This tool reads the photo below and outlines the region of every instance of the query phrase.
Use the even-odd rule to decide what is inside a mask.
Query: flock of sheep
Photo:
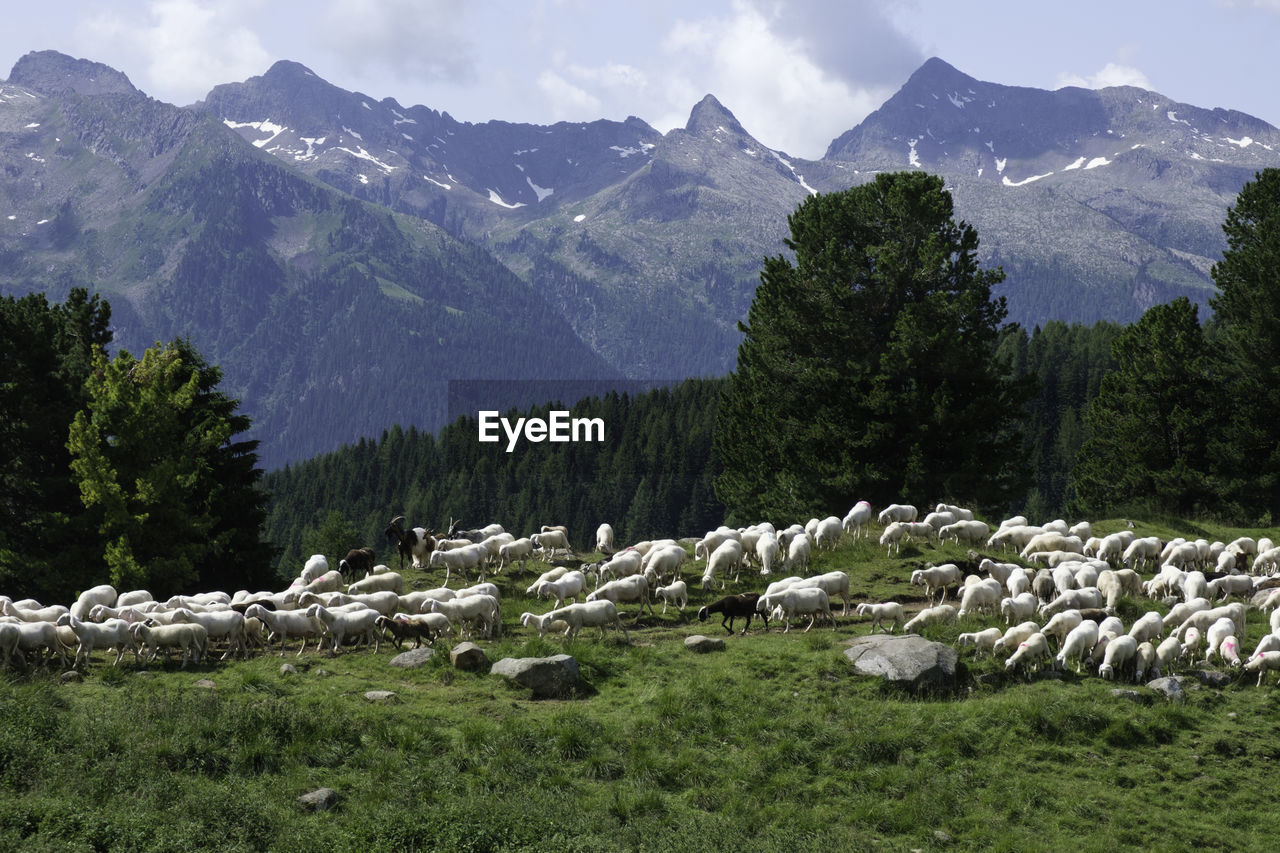
[[[144,589],[119,593],[107,584],[84,591],[70,607],[0,598],[0,665],[25,668],[58,660],[65,666],[87,666],[93,651],[113,652],[115,665],[131,652],[139,663],[180,652],[183,667],[220,652],[220,659],[297,644],[299,657],[309,646],[335,654],[349,646],[432,642],[444,633],[494,638],[502,633],[501,590],[484,576],[537,560],[554,563],[524,593],[552,603],[545,613],[524,612],[518,621],[527,630],[573,637],[585,627],[614,628],[630,639],[618,607],[632,603],[653,615],[655,599],[684,611],[691,591],[681,574],[685,564],[701,560],[703,593],[740,581],[743,571],[766,577],[787,573],[763,591],[726,595],[698,610],[700,620],[717,614],[731,633],[736,618],[778,620],[789,630],[793,620],[808,618],[807,631],[820,620],[836,625],[830,602],[841,599],[846,617],[852,604],[849,574],[841,570],[806,576],[814,551],[834,549],[845,535],[860,539],[870,531],[873,509],[863,500],[842,519],[833,516],[780,530],[767,523],[736,529],[721,527],[691,544],[666,538],[617,548],[610,524],[599,525],[594,548],[606,558],[595,564],[576,564],[563,527],[549,527],[520,539],[496,525],[437,538],[421,528],[405,530],[396,518],[388,529],[416,569],[445,568],[444,586],[408,591],[405,575],[379,564],[348,584],[323,555],[313,555],[289,587],[280,592],[215,592],[156,601]],[[892,555],[907,541],[950,540],[991,551],[1016,550],[1023,563],[982,559],[974,575],[951,563],[914,570],[909,583],[922,586],[929,605],[910,618],[900,602],[859,603],[855,612],[875,629],[914,631],[929,625],[984,617],[1004,624],[959,634],[958,643],[979,653],[1006,654],[1005,670],[1026,673],[1041,666],[1094,668],[1102,678],[1151,679],[1201,657],[1258,673],[1259,685],[1280,661],[1280,575],[1280,547],[1243,537],[1230,543],[1137,538],[1131,530],[1095,538],[1088,523],[1031,525],[1021,517],[1006,520],[994,531],[964,508],[940,504],[921,521],[914,506],[893,503],[874,517],[882,527],[879,541]],[[1271,632],[1248,654],[1242,649],[1249,606],[1272,611]],[[1115,612],[1121,596],[1165,602],[1167,614],[1150,609],[1126,629]],[[447,583],[455,572],[466,578],[478,571],[480,582],[452,590]],[[953,588],[957,604],[945,601]],[[1138,571],[1153,573],[1144,583]]]

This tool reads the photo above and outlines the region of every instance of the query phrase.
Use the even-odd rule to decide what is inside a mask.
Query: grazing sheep
[[[625,626],[622,622],[614,603],[609,600],[595,600],[582,603],[576,603],[552,610],[540,616],[530,613],[522,613],[522,622],[528,627],[533,626],[541,635],[559,621],[567,626],[563,636],[571,640],[584,627],[600,627],[603,639],[606,626],[612,625],[623,633],[625,642],[629,642],[629,635]]]
[[[1033,634],[1041,631],[1039,625],[1033,621],[1028,621],[1007,629],[1001,637],[993,644],[993,654],[1008,649],[1015,648]]]
[[[757,540],[756,551],[760,566],[760,572],[763,577],[771,575],[779,560],[781,549],[776,536],[767,532]]]
[[[518,564],[522,573],[526,563],[533,555],[533,540],[525,536],[500,546],[499,551],[499,561],[495,571],[500,572],[514,562]]]
[[[720,588],[725,589],[725,577],[731,570],[734,574],[734,581],[737,582],[743,555],[743,549],[740,541],[726,538],[711,554],[706,564],[701,584],[705,588],[712,584],[718,573],[720,577]],[[803,543],[806,550],[808,546],[808,538],[798,537],[793,540],[793,547],[798,543]]]
[[[1185,658],[1189,661],[1195,661],[1202,641],[1202,633],[1196,626],[1188,626],[1183,636],[1183,640],[1180,651],[1180,657]],[[1178,637],[1180,635],[1176,633],[1170,636]]]
[[[1002,636],[1001,630],[995,627],[991,627],[978,632],[971,632],[961,633],[957,639],[958,647],[975,646],[975,654],[984,651],[991,651],[994,655],[994,645]]]
[[[913,632],[928,625],[950,623],[956,620],[956,607],[946,604],[940,604],[935,606],[923,609],[903,626],[903,632],[908,633]]]
[[[1035,632],[1021,642],[1011,656],[1005,660],[1005,672],[1021,672],[1025,673],[1028,668],[1038,668],[1041,663],[1051,659],[1049,647],[1046,637],[1041,632]]]
[[[966,543],[972,545],[977,545],[985,540],[989,533],[989,526],[983,522],[971,520],[965,521],[961,520],[945,526],[937,531],[939,540],[955,539],[958,544]]]
[[[787,557],[784,563],[784,570],[793,571],[798,567],[801,571],[807,571],[811,553],[811,547],[807,537],[796,537],[789,544]]]
[[[681,611],[688,605],[688,590],[687,585],[682,579],[665,586],[660,586],[655,589],[655,594],[663,599],[663,606],[662,613],[665,614],[668,604],[675,606]]]
[[[841,616],[847,616],[850,603],[850,581],[847,573],[837,570],[797,581],[791,584],[789,588],[801,588],[814,587],[823,589],[831,599],[839,596],[843,599],[844,605]]]
[[[651,551],[644,557],[645,565],[644,573],[651,586],[655,586],[665,578],[669,578],[675,581],[680,579],[680,569],[688,560],[688,554],[682,545],[669,545]],[[776,549],[776,542],[770,533],[770,538]]]
[[[544,528],[543,532],[530,536],[534,550],[540,553],[543,559],[549,562],[557,549],[562,549],[572,556],[572,551],[569,544],[567,533],[560,529],[549,529]]]
[[[903,626],[905,616],[903,606],[897,602],[888,602],[884,603],[859,603],[855,609],[855,614],[859,616],[869,616],[871,620],[871,627],[873,631],[878,627],[882,627],[885,620],[892,622],[887,630],[890,634]]]
[[[1224,600],[1231,596],[1249,596],[1254,590],[1254,579],[1248,575],[1226,575],[1207,582],[1207,597],[1211,600]]]
[[[1148,611],[1136,620],[1130,628],[1128,635],[1134,637],[1139,643],[1162,637],[1164,626],[1161,614],[1156,611]]]
[[[965,586],[962,593],[957,617],[962,618],[972,611],[985,612],[994,612],[1000,608],[1003,589],[997,580],[988,578]]]
[[[610,600],[616,605],[623,603],[636,601],[642,605],[637,617],[647,608],[650,615],[654,615],[648,592],[648,584],[643,575],[632,575],[602,585],[586,597],[587,602],[599,600]]]
[[[191,662],[200,663],[206,653],[208,638],[207,632],[203,625],[183,623],[151,626],[145,623],[137,623],[130,627],[136,643],[144,645],[151,650],[149,661],[154,660],[162,648],[168,654],[171,649],[182,649],[183,657],[181,668],[185,668]]]
[[[1036,573],[1032,580],[1032,590],[1041,602],[1047,602],[1053,599],[1056,594],[1056,590],[1053,580],[1051,571],[1046,568],[1042,568]]]
[[[564,606],[566,599],[574,603],[577,597],[585,592],[586,580],[584,573],[578,570],[568,572],[554,580],[536,582],[533,588],[534,594],[540,598],[555,598],[553,607],[558,608]]]
[[[1218,648],[1218,654],[1221,661],[1230,666],[1237,667],[1241,666],[1241,659],[1239,653],[1239,643],[1234,635],[1230,635],[1223,639]]]
[[[1216,654],[1221,660],[1220,645],[1229,637],[1233,637],[1235,633],[1235,626],[1231,619],[1224,616],[1215,620],[1209,627],[1205,634],[1207,641],[1206,658],[1212,660]]]
[[[818,587],[796,587],[786,588],[776,599],[776,608],[785,626],[783,633],[788,633],[791,619],[797,616],[810,615],[810,620],[805,629],[805,633],[812,628],[820,615],[832,624],[833,631],[837,626],[830,608],[829,597],[825,590]],[[772,599],[771,605],[775,603]]]
[[[444,613],[452,624],[458,625],[464,637],[470,636],[465,626],[472,623],[476,624],[484,637],[494,637],[501,633],[500,605],[498,599],[491,595],[477,594],[444,602],[436,600],[429,601],[431,612]]]
[[[1181,655],[1182,647],[1176,636],[1171,635],[1163,640],[1156,648],[1155,660],[1151,673],[1152,678],[1158,677],[1162,674],[1171,676],[1174,672],[1176,663]]]
[[[878,514],[878,522],[882,525],[887,525],[893,522],[913,522],[917,520],[918,515],[918,511],[915,506],[900,504],[891,504]]]
[[[1145,675],[1149,674],[1155,664],[1156,656],[1156,647],[1149,641],[1143,641],[1137,647],[1134,659],[1134,682],[1142,683]]]
[[[820,521],[814,535],[815,546],[820,550],[834,550],[838,545],[843,530],[841,519],[831,516]]]
[[[946,587],[960,585],[964,574],[956,564],[949,563],[938,566],[928,566],[924,569],[917,569],[912,572],[910,578],[911,585],[924,585],[926,598],[931,600],[932,592],[936,589],[941,590],[940,602],[945,602],[946,592]]]
[[[728,633],[733,634],[733,622],[740,617],[745,617],[747,623],[741,634],[745,635],[753,617],[757,614],[757,606],[761,596],[756,593],[742,593],[742,594],[727,596],[701,608],[698,613],[698,621],[706,621],[711,614],[718,613],[722,615],[722,625]],[[767,629],[768,623],[768,613],[761,612],[761,616]]]
[[[1102,663],[1099,668],[1098,675],[1107,680],[1115,680],[1125,672],[1134,673],[1138,643],[1134,637],[1127,635],[1112,638],[1106,647]]]
[[[1067,609],[1080,609],[1102,606],[1103,601],[1101,592],[1094,586],[1082,589],[1070,589],[1059,595],[1051,601],[1040,606],[1040,613],[1044,616],[1049,616]]]
[[[1055,613],[1044,626],[1042,632],[1049,638],[1060,644],[1064,642],[1069,632],[1086,620],[1080,610],[1072,608]]]
[[[1261,687],[1268,673],[1273,670],[1280,671],[1280,651],[1267,651],[1250,659],[1244,666],[1245,672],[1259,672],[1257,686]]]
[[[1055,660],[1056,666],[1063,669],[1073,658],[1076,662],[1076,672],[1081,673],[1084,659],[1090,656],[1099,638],[1099,624],[1091,620],[1084,620],[1069,630],[1062,641],[1060,650]]]
[[[895,553],[900,552],[902,540],[907,536],[907,528],[904,523],[894,521],[885,527],[880,538],[879,543],[887,548],[887,553]]]

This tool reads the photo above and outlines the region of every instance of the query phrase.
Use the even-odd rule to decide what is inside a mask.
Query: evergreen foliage
[[[1114,341],[1113,351],[1118,367],[1103,379],[1099,394],[1090,402],[1085,414],[1085,439],[1071,474],[1075,508],[1082,514],[1110,515],[1119,510],[1138,510],[1187,516],[1215,509],[1217,490],[1214,486],[1208,454],[1209,437],[1218,421],[1213,405],[1215,398],[1209,366],[1209,352],[1198,318],[1198,307],[1184,297],[1150,308],[1137,323],[1125,329]]]
[[[1232,403],[1230,416],[1217,425],[1221,438],[1212,445],[1212,458],[1225,481],[1222,490],[1232,505],[1232,514],[1270,524],[1280,517],[1280,169],[1265,169],[1242,188],[1223,225],[1228,247],[1211,273],[1219,292],[1209,301],[1214,313],[1214,350],[1222,381],[1218,389],[1221,399]]]
[[[69,423],[86,401],[83,387],[96,357],[112,339],[109,305],[80,287],[71,291],[65,303],[51,305],[43,294],[0,298],[0,461],[0,585],[6,592],[52,600],[65,600],[102,577],[101,560],[92,550],[96,522],[84,513],[69,468],[71,458],[66,445]]]
[[[1012,379],[995,351],[1006,303],[991,298],[991,288],[1002,279],[1001,271],[980,269],[976,257],[978,238],[973,228],[954,219],[952,200],[937,176],[915,172],[878,174],[874,181],[848,190],[810,197],[789,217],[794,264],[784,256],[767,257],[739,350],[737,371],[730,376],[714,443],[725,470],[716,482],[717,495],[739,519],[811,516],[866,499],[881,505],[907,495],[993,507],[1009,504],[1025,471],[1020,463],[1019,409],[1031,390],[1030,382]]]
[[[374,441],[362,440],[332,453],[267,474],[263,484],[272,496],[267,523],[268,537],[281,549],[278,576],[294,578],[310,553],[325,553],[330,559],[352,547],[374,547],[392,561],[395,548],[382,537],[389,519],[404,514],[408,525],[443,531],[451,518],[475,528],[496,520],[516,536],[527,536],[545,524],[566,524],[573,548],[593,550],[597,525],[610,522],[620,544],[658,536],[699,535],[723,522],[724,509],[714,496],[713,481],[718,469],[711,455],[711,441],[723,380],[693,379],[633,396],[612,392],[587,398],[569,407],[573,417],[601,419],[605,425],[604,443],[522,443],[508,454],[505,443],[479,443],[477,418],[463,417],[443,429],[438,436],[396,426]],[[551,409],[566,410],[565,404],[553,403],[503,415],[513,423],[517,417],[547,417]]]
[[[85,507],[100,514],[99,535],[110,582],[119,589],[147,588],[159,597],[194,588],[238,588],[264,576],[271,550],[259,537],[266,498],[256,487],[262,473],[256,466],[255,443],[236,439],[250,425],[247,417],[235,413],[238,403],[216,389],[222,373],[208,364],[183,340],[148,348],[140,361],[124,350],[111,360],[100,349],[85,387],[87,404],[72,420],[67,445],[72,454],[71,468]]]

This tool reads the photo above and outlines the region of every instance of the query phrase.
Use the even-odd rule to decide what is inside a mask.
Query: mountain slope
[[[0,293],[42,291],[61,299],[72,285],[87,285],[105,294],[112,303],[118,345],[138,352],[156,340],[186,335],[209,360],[223,367],[227,389],[245,402],[267,466],[311,456],[400,422],[433,429],[445,422],[447,382],[460,379],[610,378],[618,374],[582,344],[544,300],[487,253],[420,219],[395,216],[312,180],[256,149],[209,115],[156,102],[96,66],[52,54],[31,54],[21,60],[0,90],[0,207]],[[526,404],[517,391],[508,404]]]

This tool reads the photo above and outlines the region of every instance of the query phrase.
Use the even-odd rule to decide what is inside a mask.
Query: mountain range
[[[396,422],[434,430],[451,415],[445,392],[473,380],[506,380],[498,406],[526,404],[556,388],[526,380],[669,380],[731,371],[763,257],[786,252],[787,215],[809,194],[848,188],[886,170],[924,169],[944,176],[960,217],[978,228],[983,263],[1003,266],[1010,319],[1029,326],[1049,320],[1131,322],[1149,306],[1184,294],[1203,304],[1213,290],[1208,271],[1225,246],[1220,225],[1239,188],[1261,168],[1280,165],[1280,131],[1244,113],[1190,106],[1138,88],[1038,90],[977,81],[938,59],[929,60],[878,110],[833,141],[821,160],[803,160],[762,146],[712,95],[695,104],[685,127],[661,134],[640,119],[548,125],[458,122],[446,113],[342,90],[295,62],[278,61],[263,76],[217,86],[199,103],[181,108],[150,99],[116,69],[50,52],[23,56],[0,90],[0,293],[45,292],[57,300],[75,285],[91,286],[111,300],[118,345],[136,352],[155,341],[182,334],[224,371],[224,383],[254,419],[264,464],[272,467],[375,434]]]

